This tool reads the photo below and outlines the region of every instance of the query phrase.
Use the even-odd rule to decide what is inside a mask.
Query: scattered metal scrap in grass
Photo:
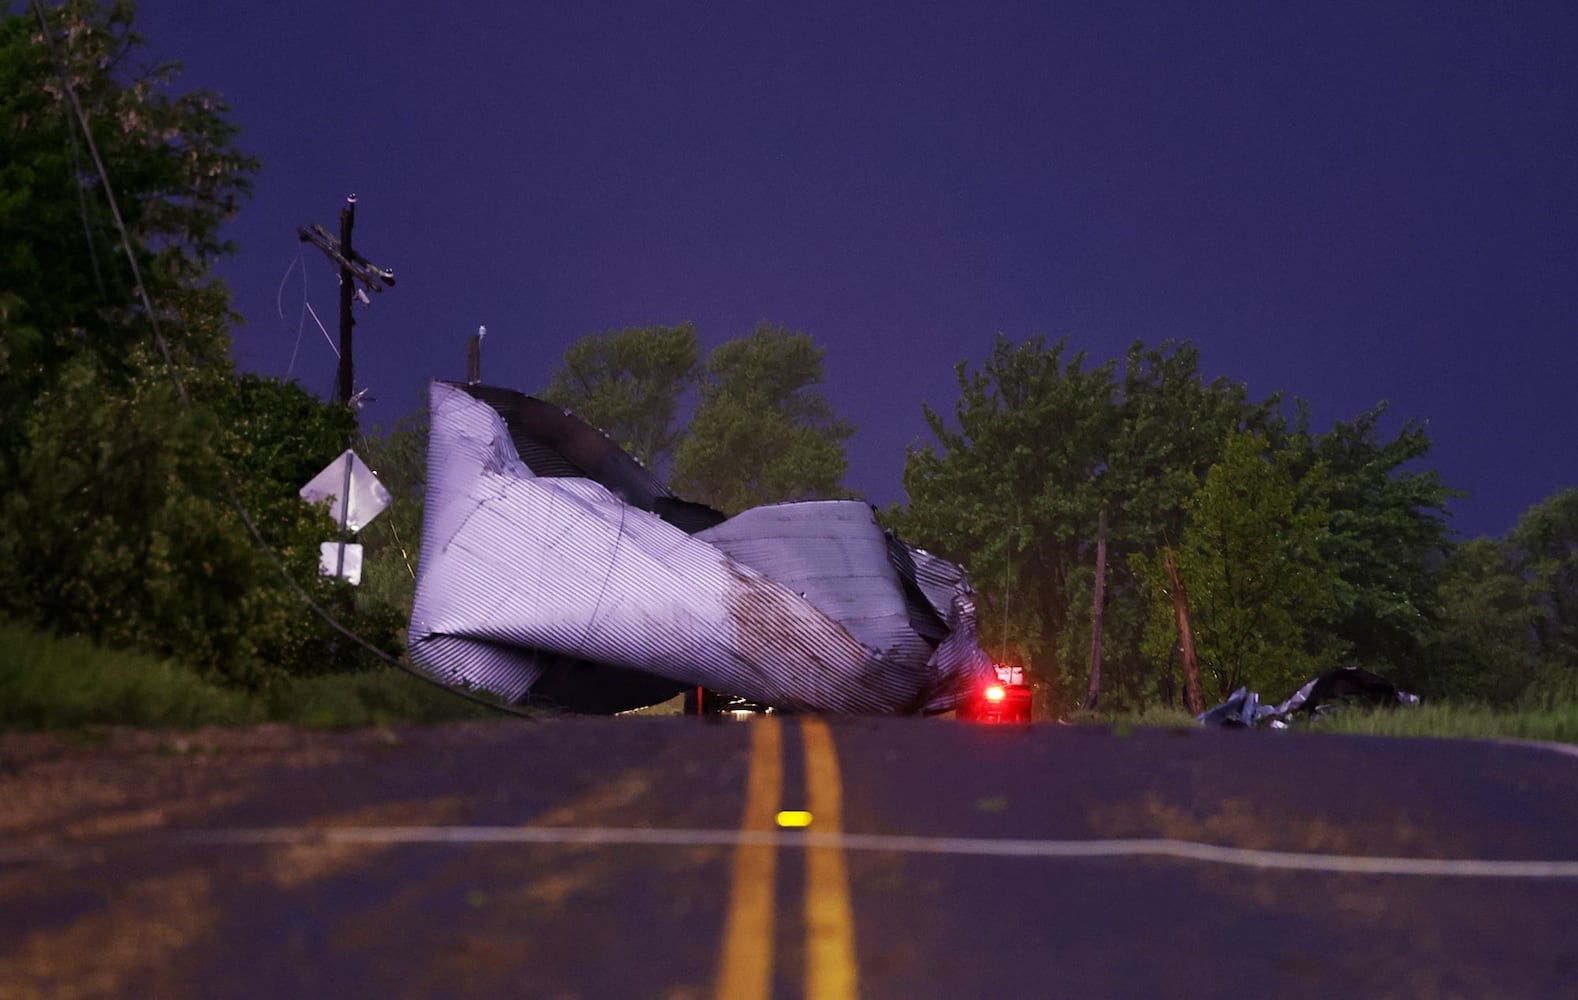
[[[1197,716],[1200,723],[1230,728],[1285,728],[1300,717],[1307,721],[1318,719],[1345,703],[1360,703],[1381,707],[1395,707],[1420,704],[1418,696],[1401,690],[1388,680],[1358,667],[1348,666],[1330,670],[1308,681],[1286,700],[1274,706],[1262,703],[1259,694],[1241,686],[1223,703]]]

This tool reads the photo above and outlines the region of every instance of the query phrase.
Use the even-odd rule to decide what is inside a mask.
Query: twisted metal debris
[[[424,530],[409,644],[414,665],[445,684],[492,691],[514,702],[608,714],[661,702],[692,686],[713,687],[781,710],[855,714],[921,713],[951,710],[966,689],[992,676],[991,663],[976,641],[973,592],[962,568],[905,543],[879,526],[869,505],[858,501],[813,501],[760,506],[733,517],[678,498],[639,463],[571,413],[509,389],[435,381],[430,388],[431,423]]]

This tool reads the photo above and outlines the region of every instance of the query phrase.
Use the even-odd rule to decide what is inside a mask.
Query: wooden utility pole
[[[347,196],[347,203],[340,213],[340,236],[342,261],[339,274],[340,280],[339,298],[340,312],[340,349],[338,375],[339,394],[341,402],[349,403],[354,393],[352,335],[354,320],[352,309],[355,291],[350,263],[353,258],[352,235],[356,203],[356,197],[354,193]]]
[[[1184,679],[1186,707],[1191,714],[1198,715],[1205,710],[1200,673],[1193,642],[1188,607],[1187,595],[1179,572],[1173,551],[1169,545],[1164,551],[1165,565],[1171,585],[1174,610],[1178,629]]]
[[[1092,615],[1092,637],[1089,681],[1086,699],[1083,706],[1086,711],[1096,710],[1099,696],[1103,638],[1103,614],[1105,595],[1106,555],[1106,520],[1105,509],[1099,513],[1096,559],[1096,571]]]
[[[340,216],[340,231],[338,239],[320,224],[298,228],[299,238],[318,247],[339,271],[340,339],[337,389],[341,402],[350,403],[355,396],[353,358],[353,301],[360,296],[365,304],[370,301],[357,285],[359,281],[365,289],[378,292],[395,284],[393,269],[377,267],[352,248],[352,236],[357,198],[355,193],[348,195]]]

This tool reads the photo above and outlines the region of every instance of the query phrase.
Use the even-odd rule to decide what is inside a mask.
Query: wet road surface
[[[308,734],[282,728],[189,734],[112,734],[103,741],[0,734],[0,998],[25,997],[819,997],[1578,997],[1578,755],[1540,747],[1282,733],[969,725],[948,720],[764,718],[739,722],[629,716]]]

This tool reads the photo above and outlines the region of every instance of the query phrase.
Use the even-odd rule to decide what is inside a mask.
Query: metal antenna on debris
[[[480,374],[481,358],[481,343],[487,332],[487,327],[479,326],[477,334],[471,336],[468,348],[468,383],[477,385],[481,380]]]

